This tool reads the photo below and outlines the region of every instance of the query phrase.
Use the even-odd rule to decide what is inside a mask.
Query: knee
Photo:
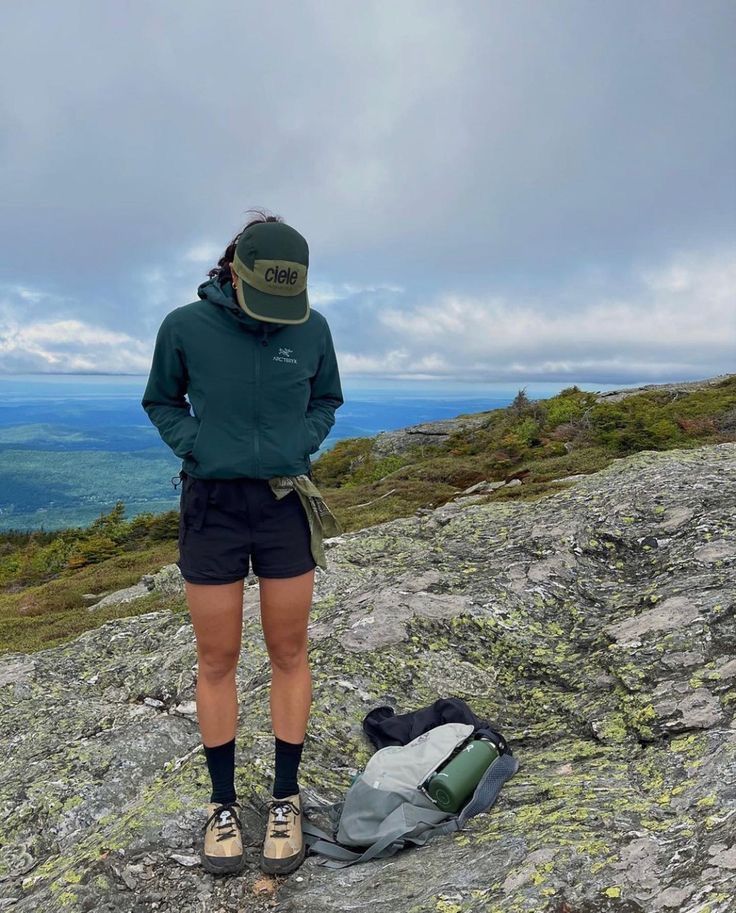
[[[279,671],[288,672],[301,667],[307,660],[307,648],[306,643],[302,640],[291,641],[287,640],[269,647],[269,655],[272,666],[278,668]]]
[[[211,682],[216,682],[234,675],[237,665],[239,655],[237,651],[210,651],[200,653],[198,661],[199,674],[203,678]]]

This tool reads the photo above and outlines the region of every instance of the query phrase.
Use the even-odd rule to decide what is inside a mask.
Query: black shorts
[[[179,559],[176,563],[186,581],[203,584],[222,584],[237,581],[248,576],[250,558],[255,576],[267,578],[282,578],[300,575],[316,567],[311,551],[309,523],[299,495],[295,490],[277,500],[267,480],[244,477],[229,479],[202,479],[194,477],[181,470],[180,520],[179,525]]]

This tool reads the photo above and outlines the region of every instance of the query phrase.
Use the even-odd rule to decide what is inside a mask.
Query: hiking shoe
[[[306,845],[303,840],[301,824],[301,799],[299,792],[284,798],[271,797],[265,805],[268,813],[266,831],[260,859],[260,870],[269,874],[287,874],[298,868],[304,860],[306,852]]]
[[[204,829],[204,843],[200,856],[204,870],[214,874],[222,874],[240,872],[244,862],[244,853],[242,839],[242,826],[240,816],[243,809],[237,800],[231,803],[210,802],[207,806],[207,819]]]

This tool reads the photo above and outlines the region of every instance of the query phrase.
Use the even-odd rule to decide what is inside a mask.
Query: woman
[[[142,406],[168,446],[182,461],[179,560],[197,644],[198,668],[196,696],[198,717],[212,787],[201,859],[206,870],[219,873],[239,871],[244,861],[240,805],[234,785],[234,758],[238,711],[236,669],[240,651],[244,581],[251,563],[259,581],[261,618],[272,671],[270,704],[275,744],[275,773],[260,864],[265,873],[290,873],[304,860],[298,771],[312,698],[311,672],[307,661],[307,627],[313,592],[315,560],[310,549],[310,526],[297,490],[277,498],[267,480],[280,476],[310,476],[310,455],[317,451],[334,423],[334,413],[344,400],[328,321],[310,307],[307,295],[308,247],[304,238],[280,218],[261,214],[236,236],[198,291],[199,300],[171,310],[160,326]]]

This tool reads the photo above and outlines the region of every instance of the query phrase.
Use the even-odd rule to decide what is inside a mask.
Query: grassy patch
[[[571,386],[549,400],[530,401],[522,389],[509,407],[486,412],[481,427],[454,433],[439,444],[417,445],[396,455],[374,455],[371,437],[340,440],[313,464],[314,479],[347,532],[412,514],[420,507],[438,507],[478,481],[522,478],[522,485],[498,489],[489,499],[535,499],[559,490],[565,476],[598,472],[614,459],[643,450],[668,450],[736,440],[736,374],[712,386],[683,395],[657,390],[636,394],[617,402],[597,401],[595,395]],[[0,532],[0,651],[17,650],[28,651],[59,642],[109,619],[151,610],[152,599],[145,598],[101,612],[88,613],[81,597],[85,593],[105,593],[137,583],[142,575],[177,560],[178,511],[141,515],[126,522],[122,501],[86,529],[73,528],[52,532]]]
[[[558,480],[570,475],[594,473],[615,459],[643,450],[663,450],[736,440],[736,374],[713,386],[683,395],[652,390],[614,402],[596,402],[596,396],[572,386],[549,400],[530,401],[522,390],[508,408],[489,411],[482,427],[453,433],[441,444],[414,447],[395,456],[372,456],[371,438],[341,439],[314,464],[314,478],[346,530],[361,528],[413,513],[419,507],[438,507],[478,481],[523,478],[523,485],[501,489],[490,497],[494,499],[530,499],[559,489]]]
[[[169,511],[159,515],[142,514],[129,521],[123,519],[124,504],[119,503],[87,528],[72,528],[54,532],[0,533],[0,652],[13,651],[29,652],[58,644],[112,618],[131,616],[163,607],[159,597],[144,597],[127,603],[89,612],[83,594],[104,594],[136,584],[144,574],[153,572],[178,558],[178,513]]]

